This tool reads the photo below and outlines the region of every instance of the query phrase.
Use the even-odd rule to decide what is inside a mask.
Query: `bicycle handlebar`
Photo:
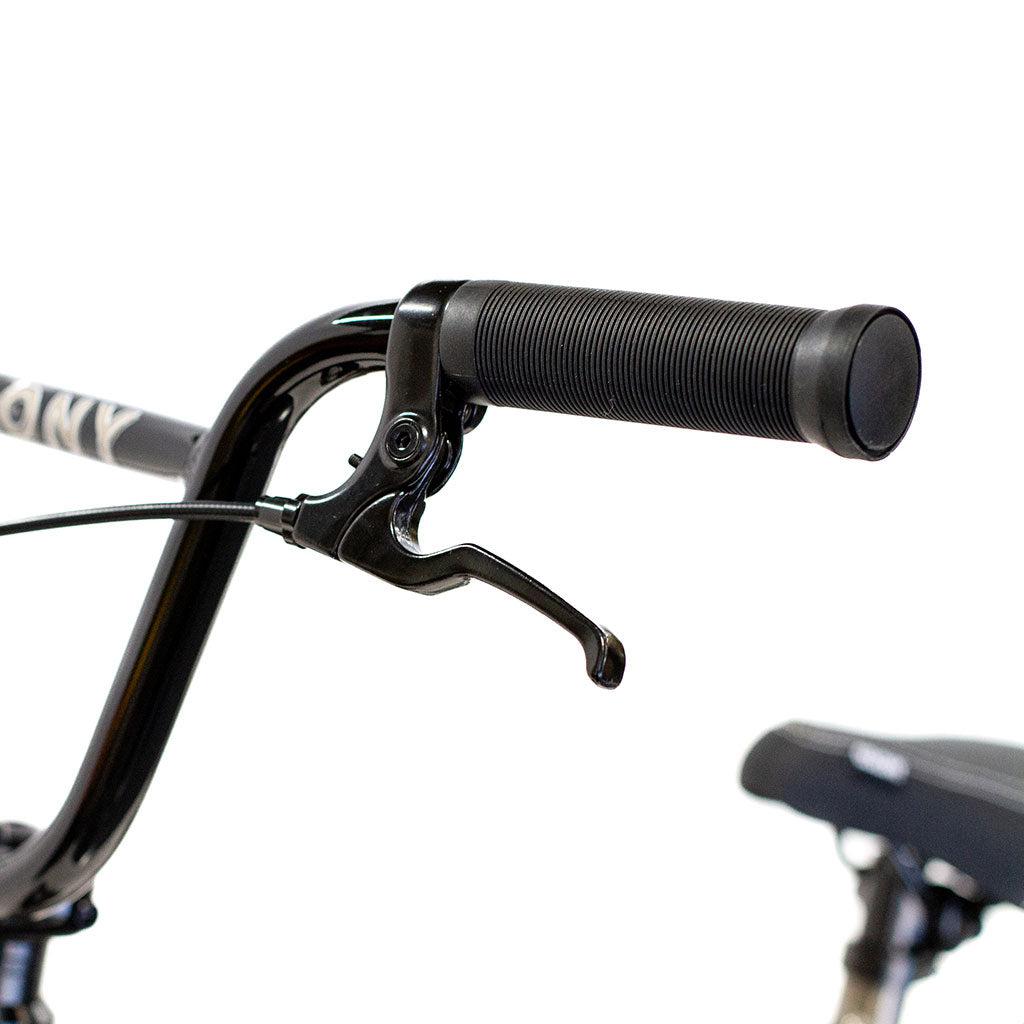
[[[817,443],[845,457],[873,460],[884,458],[899,444],[913,417],[920,385],[920,352],[914,327],[902,312],[887,306],[860,305],[832,311],[770,305],[494,281],[468,281],[447,301],[441,331],[440,360],[447,376],[468,400],[479,403]]]
[[[0,433],[35,442],[116,465],[164,476],[184,477],[205,430],[196,425],[111,402],[21,379],[0,375]]]
[[[883,458],[898,444],[913,415],[920,378],[920,355],[914,330],[902,313],[888,307],[858,306],[836,312],[496,282],[436,282],[414,288],[402,302],[347,307],[299,328],[267,353],[241,380],[210,430],[0,376],[0,432],[152,472],[183,474],[187,480],[186,504],[93,510],[8,526],[5,532],[154,515],[229,520],[182,522],[173,528],[77,779],[62,808],[46,830],[0,829],[0,937],[35,943],[30,959],[20,955],[19,976],[36,985],[46,937],[86,928],[96,917],[89,898],[93,877],[113,854],[145,796],[252,521],[297,544],[358,566],[398,586],[433,594],[478,578],[524,601],[567,629],[582,643],[592,681],[608,689],[620,682],[626,658],[619,640],[536,580],[476,544],[423,553],[415,539],[426,499],[444,485],[458,461],[463,435],[478,423],[481,410],[465,403],[496,404],[815,442],[843,455],[865,459]],[[286,499],[267,498],[263,491],[292,428],[309,407],[339,383],[382,368],[389,378],[380,426],[365,456],[354,456],[355,473],[329,494]]]
[[[388,364],[388,397],[375,445],[337,492],[301,503],[316,528],[315,512],[341,507],[343,532],[323,549],[402,586],[433,592],[479,577],[525,600],[583,638],[610,636],[526,575],[472,544],[426,555],[410,546],[424,497],[442,486],[457,461],[462,432],[475,422],[465,401],[816,442],[849,457],[880,459],[898,444],[914,412],[920,376],[918,340],[906,316],[890,307],[862,306],[830,311],[487,281],[422,285],[397,307],[391,303],[346,308],[306,324],[266,354],[241,381],[210,430],[0,376],[0,431],[150,471],[185,473],[188,502],[257,502],[293,425],[309,406],[339,383]],[[0,849],[0,924],[39,918],[82,895],[125,833],[148,787],[248,530],[242,523],[195,522],[174,526],[77,782],[54,822],[13,849]],[[355,527],[382,508],[388,525],[366,543]]]

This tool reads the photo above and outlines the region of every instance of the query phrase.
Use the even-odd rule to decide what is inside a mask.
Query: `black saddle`
[[[791,723],[769,732],[750,751],[743,766],[742,784],[751,794],[785,803],[796,810],[837,826],[878,835],[894,845],[911,847],[925,858],[942,860],[974,879],[991,901],[1024,904],[1024,748],[958,739],[897,740],[837,731],[802,723]]]

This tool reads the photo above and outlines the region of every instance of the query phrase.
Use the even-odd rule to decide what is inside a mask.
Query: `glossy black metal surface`
[[[177,523],[171,532],[92,741],[70,795],[51,825],[0,859],[0,918],[10,926],[45,915],[47,910],[84,894],[131,824],[154,773],[249,529],[247,525],[217,522]],[[269,351],[245,376],[200,444],[188,480],[187,497],[194,500],[253,501],[263,493],[283,444],[301,415],[320,397],[340,383],[383,366],[394,302],[345,308],[306,324]]]

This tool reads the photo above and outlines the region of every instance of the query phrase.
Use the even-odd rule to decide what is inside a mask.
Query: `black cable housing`
[[[4,536],[77,526],[119,522],[167,519],[188,520],[216,520],[243,523],[255,523],[259,515],[257,503],[240,502],[192,501],[187,502],[153,503],[106,507],[64,512],[0,524],[0,536]]]

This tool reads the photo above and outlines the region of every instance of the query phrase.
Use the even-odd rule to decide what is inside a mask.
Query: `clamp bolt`
[[[388,455],[393,461],[400,464],[408,462],[416,457],[421,450],[423,437],[420,425],[416,419],[408,416],[402,416],[396,420],[389,430],[385,440],[385,448]]]

